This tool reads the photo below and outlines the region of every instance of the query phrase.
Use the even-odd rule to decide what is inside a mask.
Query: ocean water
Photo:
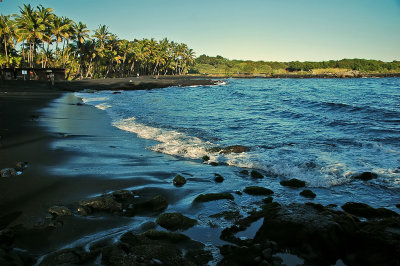
[[[273,189],[277,199],[284,202],[305,201],[297,192],[279,185],[280,180],[295,178],[306,181],[308,187],[318,194],[315,202],[341,204],[350,201],[360,201],[379,207],[385,207],[398,211],[394,205],[400,202],[400,79],[395,78],[379,79],[227,79],[224,86],[173,87],[153,90],[112,92],[104,91],[93,93],[75,93],[85,104],[95,106],[111,118],[111,126],[124,133],[118,137],[124,139],[124,154],[129,154],[131,142],[141,141],[142,153],[156,157],[160,165],[168,165],[172,180],[174,174],[185,171],[196,180],[201,182],[187,198],[187,203],[198,193],[206,191],[229,191],[242,190],[244,186],[257,184]],[[241,145],[251,148],[248,152],[225,154],[212,152],[212,148]],[[257,169],[265,175],[265,179],[255,181],[239,172],[244,169]],[[367,171],[378,173],[378,178],[367,182],[353,179],[353,175]],[[226,178],[223,185],[217,186],[212,181],[212,173],[222,173]],[[203,155],[208,155],[212,162],[218,162],[221,166],[213,167],[201,161]],[[136,143],[135,152],[139,152]]]

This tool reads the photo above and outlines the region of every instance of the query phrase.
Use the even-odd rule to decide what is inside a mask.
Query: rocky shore
[[[76,138],[65,132],[53,132],[39,122],[50,118],[42,109],[64,94],[63,90],[99,89],[150,88],[153,81],[161,87],[171,82],[182,86],[197,85],[198,80],[148,79],[146,85],[123,80],[80,81],[57,85],[51,89],[46,83],[0,83],[0,204],[0,265],[225,265],[400,265],[400,217],[398,212],[384,208],[374,208],[362,202],[349,202],[340,206],[330,204],[325,206],[314,202],[313,198],[318,198],[318,192],[301,179],[281,180],[281,189],[290,189],[310,203],[279,203],[275,199],[279,191],[257,184],[258,180],[266,179],[265,173],[250,169],[239,169],[238,175],[254,184],[216,193],[210,193],[194,189],[198,180],[188,172],[168,173],[151,169],[153,176],[140,173],[133,178],[119,179],[114,177],[90,176],[60,175],[50,170],[60,164],[65,164],[80,155],[51,145],[55,141],[61,142]],[[99,110],[81,104],[73,97],[69,102],[58,103],[73,116],[78,115],[76,120],[68,120],[62,113],[58,114],[60,122],[72,127],[74,122],[83,136],[106,143],[107,138],[115,135],[114,131],[106,132],[97,139],[94,133],[108,130],[104,128],[96,128],[99,124],[110,125]],[[199,158],[212,173],[207,182],[217,186],[230,182],[229,177],[219,170],[221,166],[208,163],[209,158]],[[148,160],[131,154],[132,170],[143,167],[155,168]],[[237,145],[218,149],[221,154],[246,152],[248,147]],[[367,182],[378,177],[376,173],[366,172],[353,177],[356,181]],[[212,245],[193,236],[217,232],[217,238]],[[181,210],[173,205],[184,196],[190,210]],[[95,157],[84,157],[87,165],[94,164]],[[108,146],[112,151],[116,146]]]

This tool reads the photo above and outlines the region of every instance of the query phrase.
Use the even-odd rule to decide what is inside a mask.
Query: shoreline
[[[275,74],[271,75],[261,74],[251,74],[247,75],[243,74],[229,74],[225,75],[213,74],[207,74],[203,75],[195,74],[190,76],[194,77],[211,78],[221,79],[228,78],[237,78],[250,79],[254,78],[271,79],[347,79],[370,78],[396,78],[400,77],[400,73],[382,73],[370,74],[366,73],[366,74],[361,73],[359,74],[350,74],[352,75],[344,74]]]
[[[88,105],[77,105],[79,101],[74,97],[69,97],[69,92],[55,91],[34,86],[15,89],[14,93],[6,92],[1,88],[0,100],[1,134],[5,138],[0,139],[0,168],[11,167],[15,164],[15,160],[28,160],[28,166],[21,175],[0,180],[0,203],[1,214],[6,208],[8,216],[0,215],[0,245],[4,237],[3,230],[14,230],[15,237],[13,247],[24,248],[36,259],[46,253],[58,250],[43,261],[52,259],[58,263],[70,263],[60,259],[82,253],[77,263],[86,264],[85,258],[101,253],[105,261],[108,248],[120,253],[119,245],[107,243],[97,251],[93,249],[88,253],[78,248],[86,243],[84,237],[92,237],[119,236],[128,231],[145,232],[144,225],[154,229],[155,223],[148,223],[161,212],[153,213],[149,216],[135,216],[131,219],[120,212],[106,210],[86,217],[76,213],[76,202],[104,193],[104,199],[116,200],[112,193],[121,189],[140,186],[135,192],[145,198],[149,195],[159,194],[167,200],[174,211],[182,211],[174,204],[183,196],[191,195],[195,187],[203,183],[190,182],[184,187],[187,191],[171,186],[170,177],[173,167],[164,169],[168,165],[156,165],[151,160],[163,160],[165,155],[144,151],[140,145],[133,151],[129,151],[128,161],[137,172],[128,174],[136,178],[124,178],[106,173],[91,175],[74,174],[74,170],[84,162],[86,167],[96,168],[96,164],[108,163],[98,160],[96,153],[87,150],[77,153],[63,148],[64,146],[97,143],[110,148],[105,158],[125,159],[121,154],[122,143],[117,143],[119,134],[131,134],[112,127],[103,111]],[[323,244],[332,240],[340,246],[342,240],[334,238],[330,235],[337,230],[337,225],[333,225],[330,217],[334,217],[341,228],[345,228],[345,232],[339,231],[339,238],[347,239],[347,230],[357,236],[359,227],[368,229],[376,220],[366,223],[349,214],[318,204],[280,205],[267,197],[260,203],[263,209],[261,212],[249,212],[250,216],[239,220],[237,225],[218,228],[213,234],[222,232],[220,240],[227,250],[220,249],[226,264],[242,261],[250,262],[260,256],[260,244],[263,251],[270,248],[274,255],[280,249],[271,242],[265,243],[265,238],[276,241],[285,236],[285,230],[293,226],[301,229],[299,235],[306,243],[316,235],[308,233],[316,228],[322,237],[317,239]],[[50,220],[44,217],[48,209],[54,205],[66,206],[74,211],[72,216],[53,216]],[[253,228],[257,233],[249,239],[239,239],[234,233],[251,227],[252,221],[262,228]],[[66,176],[44,170],[53,168],[60,164],[71,166],[71,171]],[[386,227],[397,229],[396,220],[384,220],[387,226],[376,221],[380,227],[371,227],[380,233],[385,232]],[[72,131],[49,128],[43,125],[43,121],[49,126],[51,121],[67,126]],[[366,247],[355,237],[351,243],[360,244],[360,249],[369,248],[369,252],[376,246]],[[41,225],[28,228],[29,223],[36,223],[41,216],[45,220]],[[204,176],[212,176],[216,168],[205,166],[208,172]],[[371,245],[370,237],[377,237],[373,231],[359,237],[366,237]],[[313,223],[307,224],[310,220],[296,220],[296,215],[309,217]],[[198,234],[210,233],[212,226],[202,228]],[[70,250],[59,250],[70,243],[78,244]],[[294,243],[294,250],[301,249],[295,254],[301,254],[302,243]],[[185,215],[197,216],[199,210],[190,210]],[[52,114],[52,121],[47,114],[61,108],[62,112]],[[189,230],[185,234],[195,239],[196,233]],[[149,249],[160,244],[158,241],[145,247]],[[2,202],[6,197],[14,197],[14,201]],[[395,245],[389,247],[390,251],[379,251],[387,256]],[[240,202],[241,196],[232,192],[234,198]],[[379,238],[375,245],[387,242]],[[269,226],[274,226],[277,230],[268,231]],[[122,257],[129,261],[130,257],[121,253]],[[25,224],[23,229],[17,228],[20,223]],[[115,86],[111,82],[102,86]],[[116,228],[121,231],[109,233]],[[204,205],[213,210],[213,205]],[[285,209],[294,216],[285,214]],[[54,147],[54,143],[65,144]],[[3,125],[7,125],[8,131],[4,130]],[[26,213],[12,213],[21,210]],[[269,257],[265,260],[271,261],[273,257]],[[237,245],[244,248],[238,250]]]

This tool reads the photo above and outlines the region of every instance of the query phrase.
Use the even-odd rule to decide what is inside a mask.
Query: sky
[[[0,14],[15,14],[23,4],[40,5],[53,8],[57,16],[66,16],[77,22],[81,21],[93,30],[101,24],[107,25],[112,33],[117,34],[119,38],[129,40],[147,38],[161,39],[165,37],[172,41],[185,43],[196,52],[197,56],[204,54],[212,56],[219,55],[231,59],[275,61],[312,61],[335,60],[346,58],[360,58],[387,61],[400,60],[400,0],[253,0],[112,0],[3,0],[0,4]]]

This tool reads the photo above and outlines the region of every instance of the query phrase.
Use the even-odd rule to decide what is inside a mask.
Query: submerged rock
[[[239,145],[232,145],[234,146],[229,146],[224,148],[219,152],[225,154],[234,153],[241,153],[250,151],[250,148],[245,146]]]
[[[50,254],[44,258],[42,262],[38,265],[46,266],[59,265],[84,265],[93,261],[95,258],[94,254],[87,253],[82,247],[75,247],[77,248],[72,248],[60,250]]]
[[[244,189],[244,191],[245,193],[251,195],[265,195],[265,196],[274,194],[275,193],[271,190],[267,188],[256,186],[249,186]]]
[[[203,202],[214,201],[224,199],[230,200],[234,200],[234,198],[232,194],[230,193],[211,193],[207,194],[201,194],[194,199],[194,202]]]
[[[224,177],[223,177],[219,174],[216,173],[214,177],[214,181],[218,183],[222,183],[224,181]]]
[[[176,175],[173,181],[173,184],[178,187],[180,187],[184,185],[185,183],[186,185],[186,179],[182,176],[178,174],[179,175]]]
[[[395,212],[384,208],[379,208],[375,209],[368,205],[363,203],[352,202],[348,202],[342,206],[342,209],[347,212],[354,215],[366,218],[375,218],[394,217],[398,216],[400,215]]]
[[[16,170],[17,169],[11,168],[7,168],[0,170],[0,176],[2,177],[6,177],[4,178],[11,177],[19,175],[18,174]]]
[[[306,189],[300,192],[301,197],[302,196],[308,198],[314,199],[316,196],[316,194],[310,190],[308,189]]]
[[[247,170],[242,170],[241,169],[240,174],[246,175],[249,175],[249,171]]]
[[[209,162],[209,165],[213,166],[217,166],[220,165],[216,162]]]
[[[168,206],[168,202],[165,197],[161,196],[162,195],[157,195],[149,200],[136,205],[133,205],[138,209],[140,209],[148,211],[159,212],[165,210]]]
[[[68,208],[64,206],[54,206],[50,208],[49,208],[48,212],[53,215],[58,216],[70,216],[72,215],[72,211]]]
[[[196,220],[190,218],[183,215],[179,213],[164,213],[159,216],[156,222],[161,226],[166,229],[174,231],[179,230],[184,230],[189,229],[189,228],[194,226],[197,222]]]
[[[364,172],[360,174],[352,177],[355,179],[359,179],[365,181],[369,181],[369,180],[377,178],[379,176],[375,173],[369,172]]]
[[[261,179],[265,177],[259,172],[255,170],[252,170],[251,173],[251,177],[259,179]]]
[[[304,186],[306,186],[306,182],[301,180],[299,180],[295,178],[288,180],[284,180],[279,183],[283,186],[291,187],[296,188],[306,187]]]

